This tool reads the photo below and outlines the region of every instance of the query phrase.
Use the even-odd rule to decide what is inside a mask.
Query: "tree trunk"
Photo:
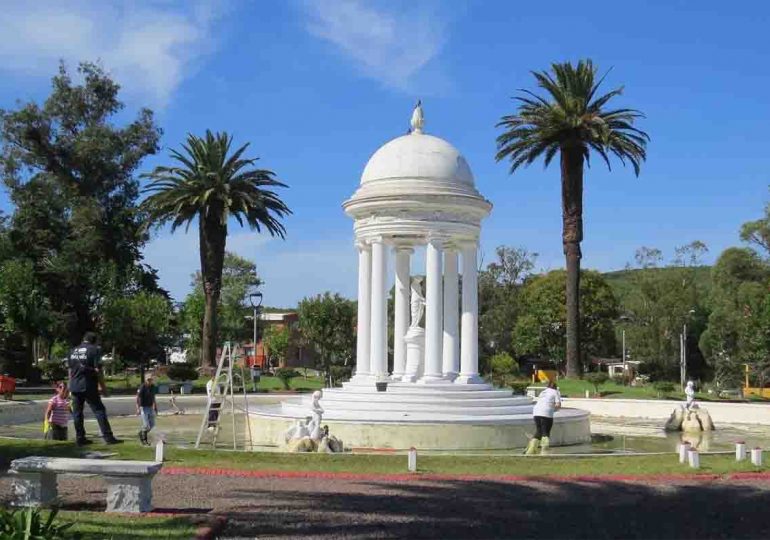
[[[568,377],[578,377],[582,374],[580,347],[580,303],[579,292],[581,251],[580,244],[583,238],[582,207],[583,175],[583,149],[578,146],[562,146],[561,151],[562,211],[563,215],[563,246],[566,262],[566,371]]]
[[[226,242],[227,228],[218,221],[220,212],[213,211],[206,217],[199,215],[199,231],[201,266],[201,271],[205,301],[204,317],[202,332],[201,366],[211,367],[216,365],[216,353],[218,338],[218,307],[221,291],[222,276]]]

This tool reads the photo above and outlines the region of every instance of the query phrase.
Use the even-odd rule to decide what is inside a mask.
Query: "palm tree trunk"
[[[579,291],[581,251],[580,244],[583,238],[582,207],[583,175],[583,149],[575,146],[566,146],[561,149],[562,210],[563,214],[563,246],[566,262],[566,371],[568,377],[578,377],[582,374],[580,348],[580,304]]]
[[[220,297],[227,228],[219,223],[217,212],[213,212],[207,217],[199,216],[199,230],[201,269],[205,302],[202,336],[201,367],[211,367],[216,365],[216,353],[219,327],[218,320],[218,305]]]

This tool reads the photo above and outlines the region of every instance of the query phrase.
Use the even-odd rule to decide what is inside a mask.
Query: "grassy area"
[[[101,512],[71,511],[60,511],[57,517],[57,522],[63,523],[70,522],[74,524],[70,531],[80,533],[84,540],[102,540],[106,538],[117,540],[141,538],[152,539],[185,539],[194,538],[197,527],[189,518],[172,516],[166,517],[155,517],[118,515]]]
[[[685,400],[684,393],[678,390],[665,394],[659,394],[651,383],[644,386],[624,386],[613,381],[609,381],[600,386],[600,394],[602,398],[629,399],[666,399]],[[587,389],[593,397],[595,388],[589,382],[579,379],[560,378],[558,382],[559,390],[564,397],[584,397]],[[721,399],[714,395],[705,393],[696,393],[696,399],[700,401],[736,401],[733,399]],[[752,401],[768,401],[754,395]]]
[[[418,468],[421,473],[536,476],[559,475],[592,475],[692,473],[696,471],[678,463],[678,456],[673,452],[667,455],[630,456],[530,458],[519,455],[419,455]],[[312,454],[290,454],[270,452],[241,452],[179,449],[171,447],[166,449],[167,466],[227,468],[245,470],[306,471],[365,473],[405,473],[407,464],[405,455],[346,454],[342,455]],[[0,440],[0,467],[6,467],[12,459],[32,455],[79,456],[82,452],[72,444],[33,440]],[[737,463],[732,455],[702,455],[700,472],[723,474],[733,472],[768,470],[768,467],[756,468],[748,461]],[[120,446],[106,447],[96,444],[89,448],[118,453],[116,459],[153,460],[155,450],[128,442]]]

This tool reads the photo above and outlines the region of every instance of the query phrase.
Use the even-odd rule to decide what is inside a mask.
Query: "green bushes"
[[[10,511],[0,507],[0,538],[11,540],[69,540],[81,538],[80,534],[69,532],[72,523],[55,523],[58,510],[51,511],[47,518],[43,520],[41,511],[37,509],[14,510]]]
[[[584,375],[584,379],[591,384],[594,388],[594,393],[596,396],[600,394],[599,388],[609,380],[608,374],[604,372],[591,372]]]
[[[168,378],[174,381],[181,381],[196,380],[198,377],[197,369],[192,364],[186,363],[178,363],[174,364],[169,364],[167,371]]]
[[[291,379],[300,376],[299,372],[293,369],[289,368],[280,368],[275,371],[275,376],[280,379],[283,385],[285,390],[290,390],[290,385]]]
[[[514,380],[519,371],[519,367],[515,360],[507,353],[502,352],[496,354],[489,358],[490,378],[493,384],[500,387],[509,386]]]
[[[653,387],[656,391],[659,398],[665,396],[669,394],[675,390],[675,385],[668,381],[658,381],[653,383]]]
[[[41,371],[44,378],[51,382],[66,380],[68,376],[68,370],[65,362],[54,358],[54,359],[42,361],[38,363],[38,366]]]

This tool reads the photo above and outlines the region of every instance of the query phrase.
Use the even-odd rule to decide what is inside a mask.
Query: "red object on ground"
[[[4,395],[6,399],[11,400],[16,388],[16,379],[12,377],[8,376],[0,376],[0,394]]]

